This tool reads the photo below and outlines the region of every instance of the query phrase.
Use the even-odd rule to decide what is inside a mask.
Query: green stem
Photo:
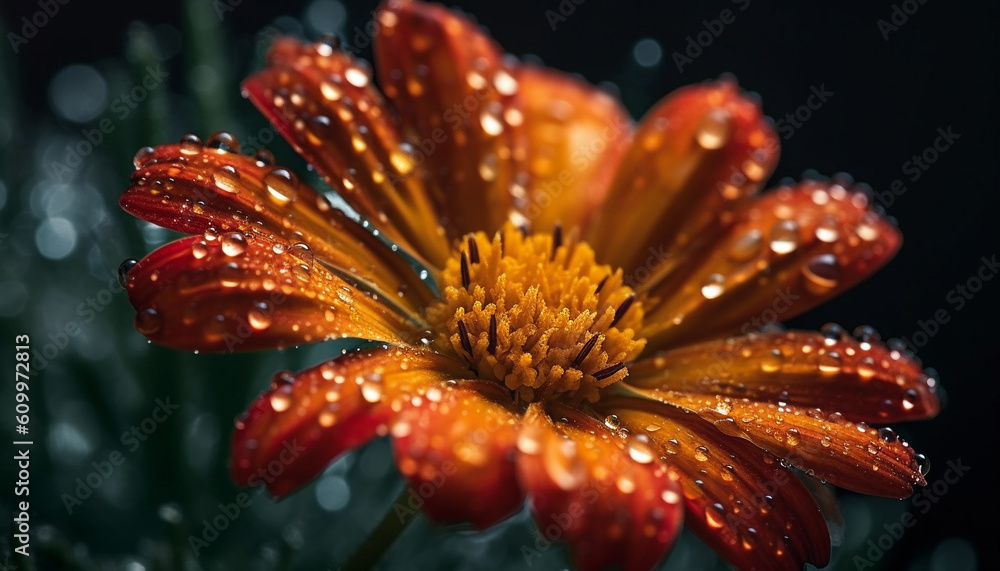
[[[391,505],[377,526],[357,549],[346,563],[338,568],[338,571],[359,571],[372,569],[413,520],[418,512],[407,507],[405,503],[409,490],[408,486],[404,486],[401,492]],[[404,509],[397,510],[396,506],[404,506]]]

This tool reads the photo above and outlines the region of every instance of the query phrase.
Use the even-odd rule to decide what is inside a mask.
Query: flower
[[[907,497],[923,480],[926,461],[889,429],[868,426],[932,417],[938,410],[935,379],[913,357],[864,326],[850,336],[833,324],[816,333],[760,327],[805,311],[858,283],[892,258],[902,239],[893,225],[871,207],[869,195],[846,179],[804,181],[757,194],[778,160],[778,139],[759,107],[729,80],[685,87],[663,99],[637,126],[610,96],[557,71],[511,60],[468,20],[437,5],[391,0],[377,11],[375,51],[381,95],[367,66],[331,42],[275,41],[266,68],[246,79],[243,92],[364,221],[346,214],[262,150],[248,157],[228,133],[138,151],[132,184],[120,200],[125,211],[188,235],[122,268],[139,331],[155,342],[186,350],[239,351],[276,348],[351,336],[381,343],[298,372],[283,372],[236,422],[230,472],[240,484],[262,483],[279,498],[301,487],[339,456],[380,436],[390,436],[399,469],[414,489],[430,486],[423,509],[433,520],[492,526],[528,500],[543,532],[568,541],[578,569],[648,569],[664,556],[683,522],[729,562],[743,569],[822,567],[830,558],[829,531],[809,488],[792,469],[849,490],[890,497]]]

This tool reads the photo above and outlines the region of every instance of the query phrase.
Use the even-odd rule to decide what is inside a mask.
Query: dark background
[[[296,368],[332,354],[330,347],[293,350],[278,354],[228,357],[180,354],[148,345],[132,329],[128,300],[115,291],[92,322],[73,315],[79,302],[103,290],[121,258],[139,257],[169,236],[143,228],[116,207],[116,196],[126,187],[135,148],[175,140],[185,132],[255,134],[266,124],[239,95],[238,80],[259,66],[269,30],[279,29],[311,37],[336,22],[349,46],[375,9],[375,2],[243,2],[219,19],[210,3],[70,1],[15,54],[7,40],[0,45],[0,217],[0,309],[4,342],[28,332],[38,346],[70,320],[80,321],[82,331],[33,381],[32,517],[37,568],[220,569],[336,569],[395,495],[400,480],[385,464],[384,442],[332,467],[324,478],[280,505],[263,496],[196,560],[189,556],[187,537],[238,493],[225,476],[226,444],[232,419],[280,367]],[[733,72],[744,88],[762,94],[764,111],[777,120],[806,102],[812,86],[834,93],[784,144],[775,180],[814,169],[825,175],[844,170],[873,188],[906,237],[901,252],[884,270],[855,289],[789,323],[810,330],[832,320],[848,328],[871,323],[886,337],[904,337],[916,343],[940,309],[950,318],[914,352],[939,372],[948,402],[938,419],[895,428],[932,461],[929,482],[941,478],[951,460],[971,467],[873,566],[888,569],[976,569],[996,558],[997,356],[1000,352],[997,316],[1000,280],[989,281],[959,309],[949,295],[1000,250],[996,219],[998,8],[937,0],[889,3],[707,2],[681,6],[630,0],[459,2],[509,51],[614,87],[636,118],[675,87]],[[50,84],[54,75],[72,63],[92,66],[107,82],[107,104],[142,77],[146,63],[160,62],[171,74],[74,172],[72,179],[55,189],[48,166],[110,111],[78,124],[54,114]],[[524,514],[483,536],[417,523],[388,555],[385,568],[412,565],[446,568],[497,568],[523,564],[516,547],[534,536]],[[112,451],[123,448],[118,435],[144,418],[164,394],[181,404],[177,419],[169,420],[71,515],[60,498]],[[862,555],[911,504],[838,492],[848,531],[835,568],[854,569]],[[72,253],[54,260],[38,254],[34,234],[58,200],[70,200],[76,218],[84,195],[100,203],[99,211],[79,225]],[[734,10],[735,20],[680,73],[671,58],[725,9]],[[939,128],[961,135],[916,181],[903,165],[934,142]],[[684,536],[666,568],[718,565],[691,537]],[[41,9],[37,1],[4,1],[0,9],[4,37]],[[653,38],[663,49],[659,65],[642,68],[633,57],[633,46],[642,38]],[[890,19],[896,9],[918,10],[886,38],[876,22]],[[282,141],[270,144],[283,163],[304,167]],[[562,568],[561,554],[552,553],[532,568]],[[12,383],[3,382],[4,411],[12,407]],[[885,193],[897,178],[907,186],[902,194]],[[4,435],[14,433],[7,412],[1,416]],[[4,482],[12,481],[11,462],[3,461]],[[5,482],[1,512],[12,506]],[[566,14],[552,26],[545,11]],[[302,26],[312,16],[322,23]]]

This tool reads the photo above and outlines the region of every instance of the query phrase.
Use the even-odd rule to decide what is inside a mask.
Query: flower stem
[[[339,571],[359,571],[372,569],[407,527],[415,518],[417,511],[409,508],[405,503],[409,490],[408,486],[404,486],[402,490],[376,527],[356,550],[347,562],[339,568]]]

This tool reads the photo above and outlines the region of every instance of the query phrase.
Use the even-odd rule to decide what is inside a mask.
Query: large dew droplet
[[[773,225],[770,236],[770,247],[772,251],[778,254],[785,254],[793,252],[798,246],[799,240],[799,226],[794,220],[781,220]]]
[[[695,136],[698,144],[703,148],[709,150],[714,150],[723,147],[729,140],[732,128],[732,123],[730,115],[724,108],[716,107],[707,112],[702,118],[696,130]]]
[[[267,188],[272,199],[280,205],[283,205],[295,200],[297,196],[297,181],[295,177],[289,170],[282,168],[276,168],[269,172],[263,177],[263,181]]]

